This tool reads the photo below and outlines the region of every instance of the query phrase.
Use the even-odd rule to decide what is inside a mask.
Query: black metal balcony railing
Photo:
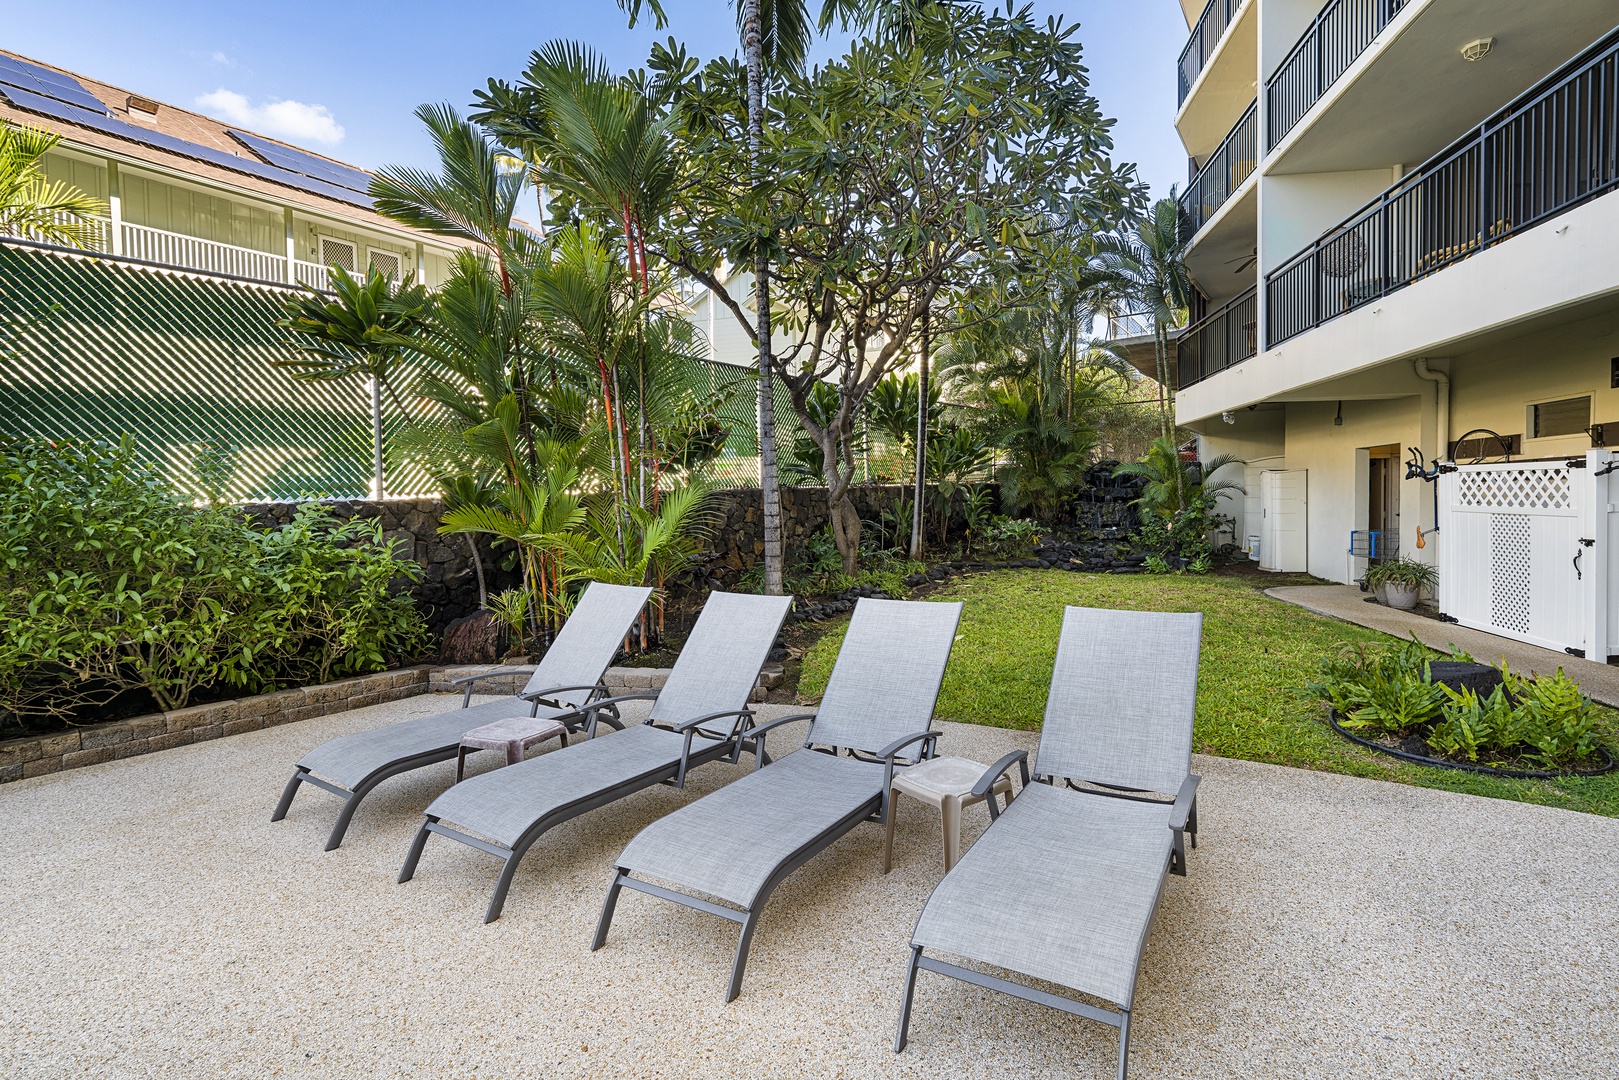
[[[1258,350],[1257,319],[1257,285],[1250,288],[1183,331],[1177,341],[1178,388],[1184,388],[1254,356]]]
[[[1619,28],[1489,119],[1475,131],[1399,181],[1378,198],[1266,277],[1266,348],[1272,346],[1503,241],[1586,200],[1619,187],[1619,33]]]
[[[1178,67],[1178,105],[1184,102],[1192,86],[1212,55],[1234,15],[1241,8],[1243,0],[1209,0],[1180,56]]]
[[[1245,112],[1196,176],[1180,199],[1180,225],[1182,241],[1189,241],[1232,195],[1257,166],[1258,154],[1257,99]]]
[[[1272,149],[1292,130],[1316,101],[1335,83],[1409,0],[1329,0],[1266,84],[1267,106],[1266,150]]]

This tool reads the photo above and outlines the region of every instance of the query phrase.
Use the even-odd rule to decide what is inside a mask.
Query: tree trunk
[[[381,380],[373,376],[370,381],[373,428],[373,443],[374,459],[373,498],[380,499],[385,497],[384,441],[381,390]]]
[[[909,555],[912,560],[921,560],[924,544],[925,512],[924,507],[928,421],[930,325],[929,311],[924,310],[922,317],[918,396],[918,414],[915,444],[916,449],[912,525]]]
[[[476,536],[471,533],[465,534],[473,562],[478,586],[480,609],[487,609],[488,603],[487,585],[480,553],[477,544]]]
[[[754,260],[759,358],[758,429],[763,536],[764,592],[770,595],[783,594],[783,563],[780,496],[777,473],[773,394],[773,364],[769,291],[769,253],[761,249]],[[764,101],[760,0],[743,0],[743,41],[747,71],[750,163],[755,190],[764,184],[761,153],[763,135]]]

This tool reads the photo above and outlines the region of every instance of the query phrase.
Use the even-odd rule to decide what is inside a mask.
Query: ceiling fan
[[[1257,260],[1257,247],[1251,251],[1249,255],[1240,257],[1226,261],[1226,265],[1238,264],[1234,272],[1240,274],[1256,264]]]

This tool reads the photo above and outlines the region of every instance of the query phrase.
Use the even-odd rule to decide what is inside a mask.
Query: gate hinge
[[[1585,658],[1586,652],[1583,648],[1567,647],[1564,651],[1570,655],[1579,658]]]
[[[1448,623],[1455,624],[1459,622],[1457,618],[1441,611],[1437,616],[1437,621],[1444,623]]]
[[[1573,469],[1577,468],[1582,469],[1587,467],[1587,463],[1586,459],[1581,458],[1577,459],[1568,459],[1565,464],[1567,468]]]

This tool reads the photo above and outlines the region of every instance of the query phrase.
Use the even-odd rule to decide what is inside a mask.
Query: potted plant
[[[1381,562],[1370,567],[1363,580],[1365,587],[1374,591],[1389,607],[1401,610],[1414,609],[1422,591],[1433,589],[1437,582],[1437,570],[1430,565],[1403,557],[1397,560]]]

